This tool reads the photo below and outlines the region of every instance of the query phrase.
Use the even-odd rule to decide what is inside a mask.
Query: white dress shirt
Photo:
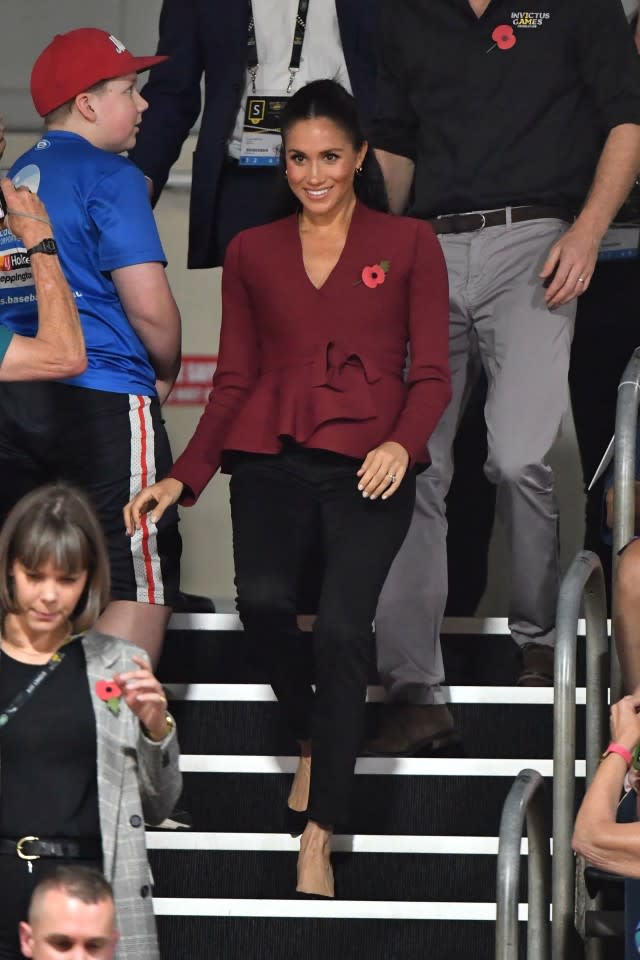
[[[298,0],[252,0],[258,61],[255,85],[257,94],[285,96],[290,79],[289,66],[291,57]],[[300,65],[290,90],[291,95],[310,80],[330,78],[338,81],[351,93],[351,87],[340,37],[335,0],[310,0]],[[244,123],[246,100],[254,87],[247,69],[245,88],[232,135],[228,143],[228,154],[238,160]],[[230,0],[230,2],[243,2],[243,0]]]

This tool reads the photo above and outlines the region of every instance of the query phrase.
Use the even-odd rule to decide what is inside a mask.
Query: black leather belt
[[[508,211],[504,208],[483,213],[465,213],[445,215],[428,220],[436,234],[454,234],[477,231],[486,227],[506,225]],[[549,218],[572,222],[575,214],[565,208],[536,205],[511,207],[511,222],[516,223],[532,220]]]
[[[0,838],[0,854],[14,855],[24,860],[34,860],[42,857],[71,859],[94,860],[102,860],[102,846],[99,840],[90,840],[44,839],[32,836],[26,836],[16,840],[4,838]]]

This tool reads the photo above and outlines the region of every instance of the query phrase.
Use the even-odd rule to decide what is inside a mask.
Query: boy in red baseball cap
[[[178,586],[180,546],[176,511],[157,527],[151,522],[131,539],[125,534],[121,509],[136,491],[168,473],[172,456],[159,409],[175,381],[180,365],[180,316],[165,275],[166,260],[149,203],[144,176],[122,153],[133,146],[146,104],[137,89],[137,74],[167,59],[160,56],[134,57],[117,38],[102,29],[82,28],[55,37],[37,59],[30,78],[34,106],[45,119],[46,133],[8,172],[15,186],[23,185],[38,193],[47,207],[55,235],[23,253],[30,258],[44,256],[56,249],[79,310],[87,348],[88,366],[84,374],[62,381],[32,384],[27,392],[17,384],[0,391],[0,523],[13,504],[32,488],[58,478],[86,490],[98,511],[108,542],[111,565],[112,599],[97,628],[145,646],[155,664]],[[0,321],[19,334],[31,335],[36,330],[37,314],[31,272],[0,271]],[[0,234],[0,263],[3,249],[21,243],[8,230]]]

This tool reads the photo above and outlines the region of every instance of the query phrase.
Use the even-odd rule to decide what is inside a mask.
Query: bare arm
[[[592,863],[603,869],[629,877],[640,878],[640,823],[616,824],[616,810],[627,768],[625,760],[617,754],[610,754],[601,763],[579,811],[576,821],[572,844],[574,849]],[[624,698],[612,707],[612,740],[632,751],[640,737],[640,719],[636,711],[640,705],[640,696]]]
[[[157,378],[161,383],[160,390],[167,396],[180,370],[181,322],[180,314],[170,289],[163,265],[157,261],[120,268],[113,271],[112,277],[122,304],[129,321],[146,348]]]
[[[545,295],[548,306],[556,306],[566,303],[587,290],[596,263],[599,245],[612,220],[627,196],[640,169],[640,125],[625,123],[612,127],[605,142],[588,197],[580,214],[573,225],[551,249],[540,276],[545,279],[551,276],[555,269],[555,275]]]
[[[30,263],[36,290],[38,314],[38,330],[35,338],[13,335],[0,366],[0,381],[56,379],[79,375],[86,369],[87,362],[83,336],[76,304],[62,271],[57,255],[34,254]],[[5,196],[9,213],[7,225],[11,231],[28,249],[53,234],[45,209],[37,196],[24,189],[15,190],[9,180],[3,180],[0,185]]]
[[[377,148],[375,152],[383,173],[389,201],[390,211],[395,214],[400,215],[404,213],[407,207],[414,175],[415,165],[414,161],[407,157],[391,153]]]

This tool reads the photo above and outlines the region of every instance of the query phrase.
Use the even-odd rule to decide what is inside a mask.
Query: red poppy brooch
[[[356,281],[356,285],[361,283],[371,290],[385,282],[386,275],[390,268],[391,264],[390,260],[381,260],[379,263],[372,266],[365,266],[362,271],[360,280]]]
[[[96,683],[96,693],[99,699],[106,703],[108,708],[114,716],[118,716],[120,711],[120,701],[122,694],[122,690],[115,682],[111,681],[101,680]]]
[[[514,33],[513,27],[507,24],[503,24],[496,27],[493,31],[491,36],[495,46],[490,47],[486,52],[490,52],[496,46],[501,50],[507,50],[512,48],[516,43],[516,37]]]

